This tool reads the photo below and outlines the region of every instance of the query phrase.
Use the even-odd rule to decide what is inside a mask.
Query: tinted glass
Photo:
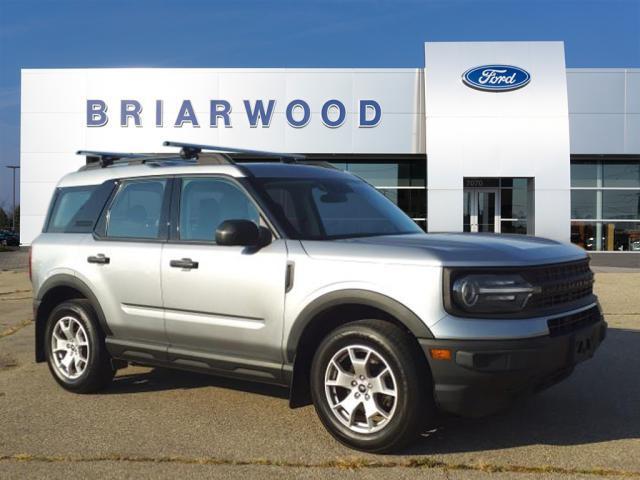
[[[380,192],[384,195],[401,209],[408,215],[413,218],[426,218],[426,189],[380,189]]]
[[[640,161],[632,162],[611,162],[605,161],[603,164],[603,186],[606,187],[631,188],[640,188]]]
[[[603,250],[614,251],[629,251],[640,252],[640,223],[630,222],[618,222],[614,223],[603,223],[602,227],[603,237]]]
[[[640,219],[640,190],[603,190],[603,209],[602,218],[609,219]]]
[[[526,188],[501,189],[501,217],[507,219],[511,218],[516,219],[527,219],[528,203],[528,193]]]
[[[597,180],[599,164],[595,161],[571,161],[571,187],[593,187],[597,186]]]
[[[112,237],[151,239],[159,238],[161,212],[166,183],[164,179],[129,181],[124,183],[117,194],[109,211],[106,235]]]
[[[332,161],[331,163],[342,170],[352,173],[358,176],[374,186],[379,187],[414,186],[426,186],[426,163],[423,159],[417,160],[379,161],[338,162]]]
[[[329,239],[394,234],[417,233],[423,231],[413,221],[383,195],[367,184],[356,179],[318,178],[305,179],[301,178],[262,178],[254,180],[258,190],[262,192],[271,210],[291,238],[300,239]]]
[[[182,240],[203,241],[215,241],[215,232],[219,225],[226,220],[250,220],[259,225],[259,214],[253,203],[239,187],[226,180],[206,178],[183,179],[180,206],[180,228],[179,235]]]
[[[596,206],[597,194],[595,190],[571,190],[571,219],[586,219],[597,218]]]
[[[597,239],[596,232],[597,230],[595,222],[571,222],[571,242],[587,250],[597,250]]]
[[[527,189],[527,184],[528,186],[529,179],[525,178],[503,178],[499,180],[502,188],[510,188]]]
[[[522,221],[523,220],[513,221],[506,221],[502,220],[501,223],[501,233],[522,234],[527,234],[527,224],[526,220]]]
[[[48,232],[58,233],[67,231],[76,215],[80,210],[88,201],[92,194],[98,187],[97,184],[93,186],[63,188],[59,189],[51,214],[47,229]]]

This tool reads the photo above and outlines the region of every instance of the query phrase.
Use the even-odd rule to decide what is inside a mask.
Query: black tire
[[[77,393],[91,393],[100,391],[107,387],[114,377],[116,370],[106,349],[104,335],[99,325],[96,314],[90,302],[85,299],[74,299],[62,303],[54,308],[50,315],[46,326],[44,343],[46,358],[51,372],[55,380],[65,389]],[[86,333],[89,348],[87,361],[83,372],[76,378],[67,378],[55,365],[52,348],[52,338],[55,325],[63,317],[71,317],[81,324]]]
[[[361,320],[344,325],[331,332],[322,342],[315,353],[312,363],[310,380],[312,398],[318,416],[331,435],[345,445],[363,451],[379,453],[387,453],[399,450],[406,446],[418,436],[433,421],[436,411],[431,376],[427,362],[416,341],[411,335],[392,323],[380,320]],[[386,362],[395,379],[397,393],[395,410],[386,424],[377,431],[369,433],[357,432],[342,423],[332,408],[325,392],[325,375],[331,359],[349,345],[360,345],[371,349]],[[364,414],[364,404],[357,409],[359,415]],[[378,404],[381,397],[375,398]]]

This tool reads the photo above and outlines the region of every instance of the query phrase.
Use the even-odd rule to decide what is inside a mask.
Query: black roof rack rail
[[[114,152],[90,151],[80,150],[76,152],[77,155],[86,155],[86,166],[98,166],[102,168],[112,164],[116,161],[124,159],[128,160],[138,158],[142,156],[141,154]]]
[[[168,154],[138,153],[104,152],[100,151],[89,151],[79,150],[75,154],[87,156],[85,165],[79,169],[84,170],[98,168],[105,168],[112,165],[123,164],[129,165],[134,164],[143,164],[154,161],[175,158],[175,155]]]
[[[229,147],[209,145],[195,144],[169,141],[165,141],[162,145],[166,146],[181,147],[181,158],[195,158],[204,150],[224,154],[232,153],[272,158],[278,158],[285,163],[293,163],[299,160],[305,159],[305,155],[293,153],[285,153]],[[231,163],[235,163],[230,157],[229,159]]]

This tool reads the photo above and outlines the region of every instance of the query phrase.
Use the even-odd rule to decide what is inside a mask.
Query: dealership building
[[[537,235],[575,243],[590,251],[640,252],[640,68],[566,68],[563,42],[441,42],[425,44],[425,67],[408,69],[208,69],[121,68],[111,69],[24,69],[21,81],[21,241],[28,245],[40,232],[52,192],[61,177],[85,164],[76,150],[158,153],[174,150],[161,145],[166,140],[251,149],[308,154],[309,158],[326,160],[367,180],[407,213],[428,232],[457,231],[510,233]]]

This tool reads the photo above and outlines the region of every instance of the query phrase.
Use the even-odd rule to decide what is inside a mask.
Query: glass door
[[[498,203],[499,197],[497,189],[464,189],[463,224],[463,231],[468,232],[500,232],[500,223]]]

